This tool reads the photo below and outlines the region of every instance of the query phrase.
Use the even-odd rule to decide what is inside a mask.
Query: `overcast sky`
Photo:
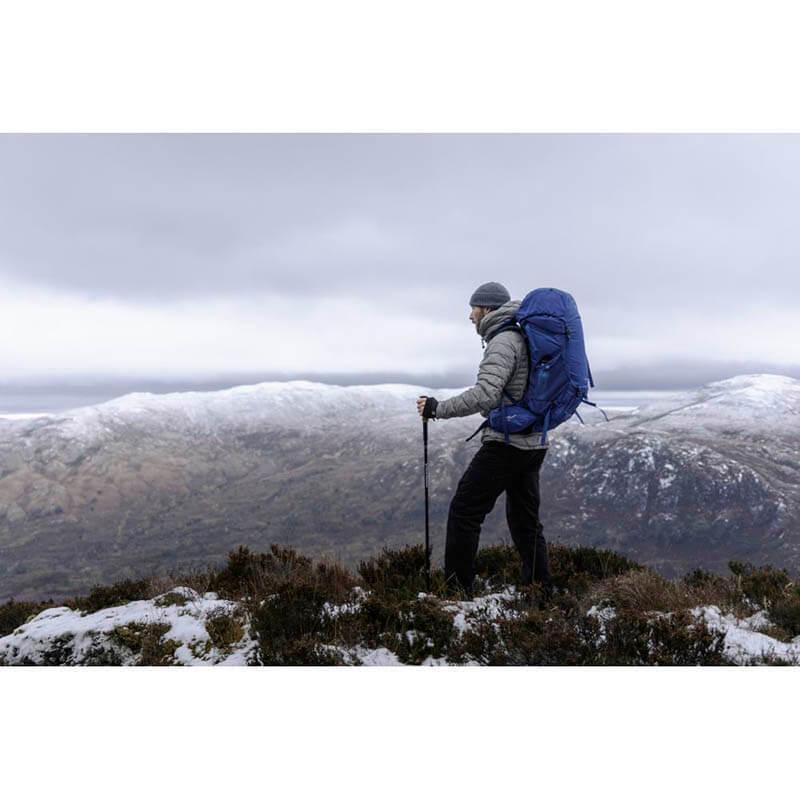
[[[88,375],[109,378],[204,379],[214,375],[408,379],[432,385],[462,383],[474,378],[481,344],[467,318],[469,293],[481,282],[494,279],[507,285],[516,299],[537,286],[557,286],[573,293],[581,309],[593,371],[606,388],[689,385],[740,371],[775,370],[800,375],[796,342],[800,341],[800,136],[471,135],[1,135],[0,140],[0,373],[4,381]]]

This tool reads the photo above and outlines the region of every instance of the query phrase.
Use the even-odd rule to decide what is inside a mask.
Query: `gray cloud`
[[[401,305],[405,314],[464,326],[467,297],[476,284],[488,279],[504,281],[517,297],[538,285],[556,285],[574,292],[600,346],[600,370],[647,370],[648,337],[654,336],[653,353],[668,371],[667,360],[762,364],[786,361],[787,321],[781,329],[772,314],[791,316],[800,296],[800,237],[795,218],[800,199],[800,135],[729,135],[0,135],[0,278],[93,301],[120,301],[143,309],[226,300],[251,303],[261,295],[297,305],[299,326],[304,303],[340,298],[383,306],[388,317]],[[766,316],[784,345],[772,350],[762,328],[763,361],[731,344],[736,319],[753,328]],[[605,357],[624,341],[632,350],[617,363]],[[410,373],[413,365],[401,364],[397,372]]]
[[[469,286],[491,275],[512,284],[519,293],[546,280],[567,286],[586,300],[603,305],[646,301],[655,292],[676,305],[751,301],[754,296],[783,303],[786,291],[800,291],[797,263],[800,247],[794,213],[800,199],[800,136],[615,136],[131,135],[15,136],[0,136],[0,268],[8,274],[91,293],[162,300],[170,297],[272,290],[293,294],[375,291],[389,287],[433,292],[445,302],[448,286]]]

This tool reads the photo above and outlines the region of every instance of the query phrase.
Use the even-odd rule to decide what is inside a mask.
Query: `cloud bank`
[[[800,191],[800,136],[512,135],[0,135],[0,370],[4,377],[65,373],[183,376],[227,373],[469,375],[480,357],[480,343],[467,319],[467,297],[484,280],[502,280],[517,298],[536,286],[555,285],[573,292],[582,310],[594,372],[599,376],[658,375],[659,364],[677,380],[728,363],[792,370],[797,363],[800,239],[795,220]]]

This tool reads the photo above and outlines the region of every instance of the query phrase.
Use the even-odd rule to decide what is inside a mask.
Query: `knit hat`
[[[469,301],[470,306],[476,306],[494,308],[498,308],[510,300],[510,295],[508,291],[502,284],[495,282],[489,282],[483,284],[476,289],[472,295]]]

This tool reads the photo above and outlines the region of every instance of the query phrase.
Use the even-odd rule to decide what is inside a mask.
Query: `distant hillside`
[[[615,553],[589,548],[553,547],[551,555],[556,592],[551,598],[514,586],[520,568],[516,553],[506,545],[487,548],[479,552],[477,593],[469,599],[447,591],[441,571],[434,573],[431,593],[425,590],[423,547],[418,546],[384,553],[361,563],[356,574],[333,562],[314,563],[289,549],[275,547],[260,555],[241,548],[231,554],[224,569],[96,587],[91,593],[59,605],[10,602],[0,606],[0,665],[402,665],[669,665],[800,664],[800,588],[784,571],[733,563],[725,578],[697,570],[674,582]]]
[[[95,584],[221,563],[230,549],[242,543],[259,550],[276,541],[315,556],[330,555],[352,566],[383,547],[419,542],[423,528],[421,427],[413,399],[431,389],[402,385],[337,387],[300,381],[257,385],[216,392],[161,395],[133,394],[111,402],[45,418],[0,421],[0,597],[65,596],[82,592]],[[550,540],[614,548],[668,575],[678,575],[697,566],[724,572],[728,559],[777,564],[797,573],[800,563],[800,381],[774,375],[750,375],[712,384],[665,401],[614,414],[609,424],[589,409],[585,426],[571,420],[556,431],[542,472],[543,520]],[[479,444],[463,442],[481,420],[477,417],[431,423],[431,516],[435,558],[441,553],[447,506],[457,481]],[[501,502],[486,522],[483,543],[498,543],[507,536]]]

